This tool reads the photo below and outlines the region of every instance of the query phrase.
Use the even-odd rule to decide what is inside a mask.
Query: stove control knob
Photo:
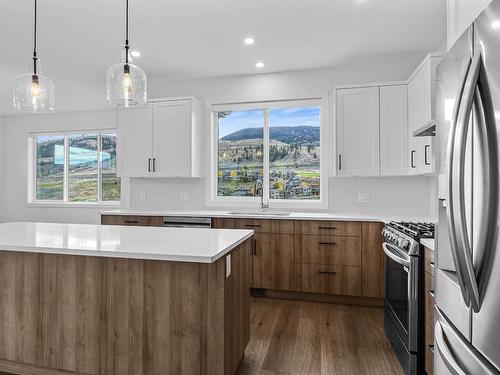
[[[403,240],[401,246],[404,250],[409,250],[410,244],[411,243],[407,240]]]

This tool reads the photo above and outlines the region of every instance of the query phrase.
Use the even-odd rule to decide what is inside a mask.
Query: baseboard
[[[266,289],[264,293],[259,293],[259,295],[253,295],[256,297],[270,298],[281,299],[296,300],[312,302],[330,303],[339,304],[375,307],[384,307],[384,298],[375,298],[355,296],[345,296],[324,294],[301,292],[292,291],[274,290]]]

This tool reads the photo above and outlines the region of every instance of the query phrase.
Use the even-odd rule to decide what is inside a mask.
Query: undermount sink
[[[241,210],[243,211],[233,211],[229,212],[229,214],[234,215],[247,215],[252,216],[256,215],[269,216],[288,216],[291,214],[290,212],[273,210],[249,210],[245,211]]]

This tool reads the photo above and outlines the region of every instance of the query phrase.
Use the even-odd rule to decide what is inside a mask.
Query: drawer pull
[[[431,297],[434,298],[435,298],[435,294],[434,290],[429,290],[428,292]]]
[[[336,242],[319,242],[319,245],[336,245]]]
[[[334,227],[324,227],[320,226],[319,229],[322,230],[335,230],[338,228]]]
[[[137,224],[140,222],[137,220],[124,220],[125,223],[133,224]]]
[[[436,267],[435,266],[434,262],[429,262],[428,265],[432,268]]]
[[[428,348],[428,350],[432,353],[434,353],[434,345],[429,345]]]
[[[318,271],[318,274],[333,275],[337,274],[335,273],[337,272],[329,271]]]
[[[248,227],[255,228],[259,228],[262,226],[259,224],[246,224],[243,226]]]

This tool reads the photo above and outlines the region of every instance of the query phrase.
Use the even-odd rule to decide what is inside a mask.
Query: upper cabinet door
[[[379,174],[379,87],[368,87],[366,88],[338,89],[336,95],[336,118],[337,140],[337,175],[361,175],[366,176]]]
[[[408,105],[407,85],[395,85],[393,86],[384,86],[380,87],[380,174],[385,176],[404,175],[408,174]]]
[[[466,30],[486,7],[490,4],[492,0],[447,0],[447,45],[449,50],[453,45]]]
[[[152,107],[149,105],[145,107],[118,110],[117,139],[117,175],[120,177],[148,177],[152,175]]]
[[[180,100],[155,103],[153,109],[153,141],[154,175],[157,177],[193,177],[193,131],[190,100]]]

